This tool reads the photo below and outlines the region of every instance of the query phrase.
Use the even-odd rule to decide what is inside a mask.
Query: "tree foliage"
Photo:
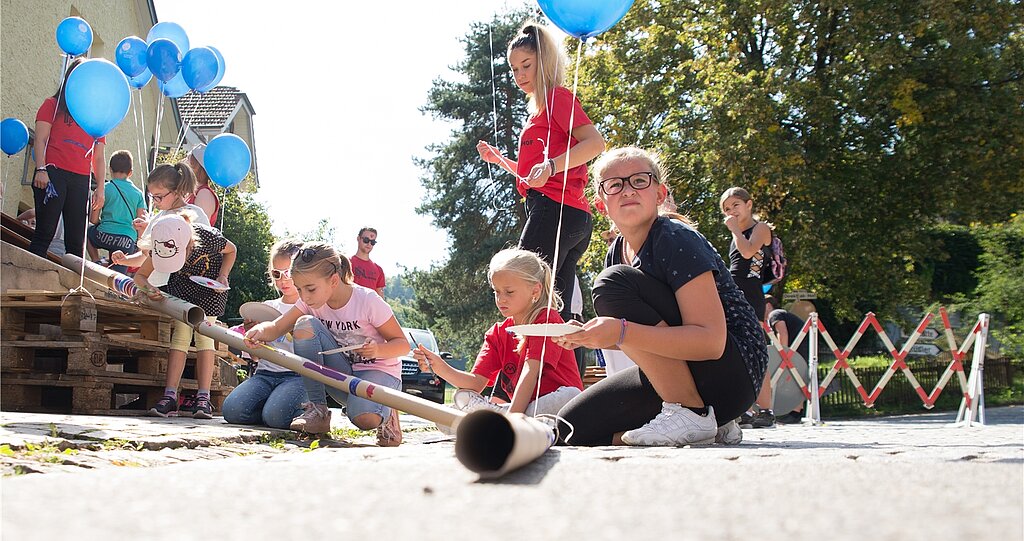
[[[253,194],[232,189],[222,191],[220,197],[222,205],[221,212],[224,216],[222,223],[224,236],[236,245],[236,258],[230,277],[231,285],[224,317],[229,318],[237,317],[239,307],[246,302],[264,300],[277,297],[278,293],[268,282],[267,269],[270,248],[275,241],[271,228],[271,221],[267,210],[263,204],[255,201]]]
[[[623,20],[602,36],[583,61],[580,95],[612,146],[635,144],[661,151],[674,172],[671,186],[682,211],[696,218],[704,234],[724,253],[729,238],[718,213],[718,195],[732,184],[748,187],[763,218],[775,224],[786,245],[793,282],[831,300],[839,315],[856,319],[865,309],[887,312],[896,304],[925,299],[929,284],[920,264],[932,251],[926,226],[938,222],[1001,221],[1019,207],[1024,190],[1022,83],[1023,61],[1020,2],[995,0],[955,2],[941,0],[829,3],[778,0],[707,2],[638,0]],[[590,249],[603,254],[603,244],[594,242]]]

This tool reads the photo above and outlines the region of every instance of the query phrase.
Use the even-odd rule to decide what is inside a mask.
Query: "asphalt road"
[[[822,427],[786,426],[771,430],[747,430],[742,445],[692,448],[554,448],[534,463],[497,481],[480,481],[454,458],[452,442],[411,442],[398,448],[346,447],[191,461],[157,467],[109,468],[4,477],[2,484],[2,539],[210,539],[347,539],[542,540],[553,539],[902,540],[923,539],[1024,540],[1024,408],[989,410],[989,426],[969,429],[947,427],[951,414],[828,423]]]

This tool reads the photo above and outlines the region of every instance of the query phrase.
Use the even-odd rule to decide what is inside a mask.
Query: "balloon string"
[[[139,125],[139,111],[140,107],[136,105],[136,97],[131,94],[131,106],[133,114],[137,152],[137,156],[136,163],[140,163],[143,156],[143,150],[144,144],[142,140],[144,135],[140,134]],[[144,173],[146,169],[145,167],[141,167],[139,173],[139,177],[144,190],[146,187]],[[139,92],[141,95],[141,90]]]

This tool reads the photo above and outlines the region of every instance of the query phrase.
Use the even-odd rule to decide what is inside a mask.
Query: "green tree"
[[[840,317],[853,320],[868,310],[890,313],[896,304],[921,301],[929,296],[929,277],[922,266],[933,250],[927,226],[938,222],[1001,221],[1019,207],[1024,188],[1024,139],[1022,13],[1019,2],[1007,0],[949,2],[937,0],[865,1],[835,4],[780,0],[707,2],[638,0],[623,20],[597,40],[583,63],[580,94],[612,146],[635,144],[661,151],[674,173],[670,185],[682,211],[695,218],[706,236],[724,253],[729,239],[718,212],[718,195],[732,184],[749,188],[763,217],[775,224],[786,245],[792,284],[813,289],[832,303]],[[593,243],[591,262],[603,256],[603,243]]]
[[[267,270],[270,248],[275,241],[271,228],[271,222],[266,206],[254,200],[254,194],[229,189],[220,194],[223,231],[224,236],[236,245],[236,259],[230,276],[231,282],[227,306],[224,317],[229,318],[237,317],[239,305],[251,301],[260,301],[277,297],[277,293],[268,281]]]
[[[416,293],[416,306],[433,324],[431,328],[459,357],[474,357],[485,329],[498,318],[486,278],[486,267],[493,253],[515,244],[523,218],[522,206],[511,175],[482,161],[475,149],[478,140],[487,140],[509,155],[518,147],[518,134],[526,115],[526,100],[511,78],[505,56],[506,45],[527,15],[524,11],[497,16],[489,24],[475,23],[463,41],[466,55],[453,68],[466,77],[464,82],[435,80],[422,111],[436,119],[458,123],[448,141],[428,146],[431,157],[416,161],[425,172],[421,180],[428,194],[418,212],[430,215],[435,226],[446,230],[452,240],[447,262],[428,271],[413,271],[407,276]]]

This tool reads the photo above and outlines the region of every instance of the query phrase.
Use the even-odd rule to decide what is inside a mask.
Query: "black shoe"
[[[737,421],[741,429],[749,429],[753,428],[752,423],[754,416],[749,411],[743,413]]]
[[[763,409],[755,415],[752,420],[752,427],[756,429],[761,428],[774,428],[776,423],[776,418],[771,409]]]
[[[156,405],[147,412],[151,416],[168,417],[169,414],[178,410],[178,405],[176,397],[173,397],[165,394],[156,404]]]
[[[782,424],[801,424],[802,422],[803,416],[802,412],[793,411],[784,415],[776,417],[777,423]]]
[[[195,399],[192,409],[194,419],[212,419],[212,406],[207,396],[200,396]]]

